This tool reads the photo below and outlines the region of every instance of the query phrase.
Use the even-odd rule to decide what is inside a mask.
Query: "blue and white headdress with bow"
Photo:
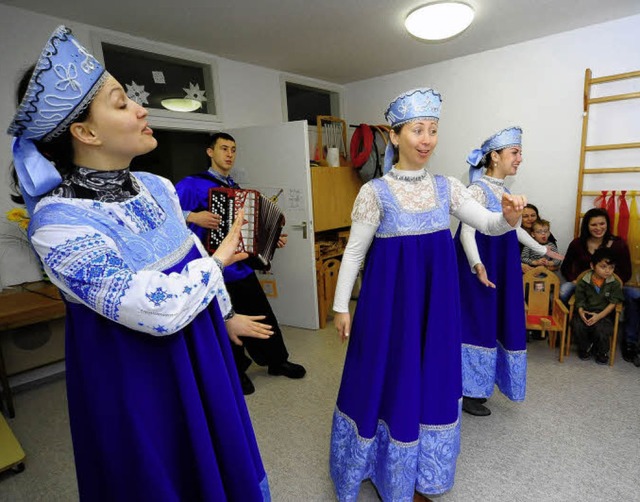
[[[483,158],[491,152],[502,149],[515,146],[521,147],[522,143],[522,129],[516,126],[504,129],[493,135],[483,142],[481,148],[473,150],[467,157],[467,162],[470,166],[469,172],[470,184],[479,179],[482,174],[482,168],[480,165]]]
[[[71,31],[64,26],[59,26],[49,38],[35,66],[25,94],[16,112],[7,132],[14,137],[12,144],[14,162],[22,193],[30,215],[39,198],[59,185],[62,180],[60,175],[52,163],[40,154],[33,141],[48,142],[65,131],[89,105],[104,83],[108,75],[103,66],[71,35]]]
[[[439,120],[442,101],[441,95],[436,91],[430,88],[418,88],[406,92],[395,98],[389,105],[384,114],[385,118],[392,128],[417,120],[424,119],[437,121]],[[393,161],[393,146],[390,140],[386,147],[383,172],[386,173],[391,169]]]

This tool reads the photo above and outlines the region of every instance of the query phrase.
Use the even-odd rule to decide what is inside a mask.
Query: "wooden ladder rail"
[[[630,72],[594,78],[590,69],[586,68],[583,95],[583,110],[582,133],[577,194],[574,230],[574,238],[579,236],[580,222],[583,215],[582,210],[583,196],[599,196],[600,192],[583,190],[585,175],[598,174],[640,173],[640,166],[628,167],[596,168],[585,169],[586,152],[619,150],[623,149],[640,148],[640,142],[600,145],[586,145],[590,105],[595,104],[640,98],[640,92],[635,92],[591,98],[591,89],[593,85],[640,77],[640,71]]]

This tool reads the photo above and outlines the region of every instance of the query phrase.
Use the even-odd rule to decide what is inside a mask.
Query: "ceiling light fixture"
[[[169,99],[165,99],[161,101],[161,105],[165,108],[172,111],[181,112],[192,112],[197,110],[202,107],[202,103],[196,100],[187,98],[171,98]]]
[[[450,38],[464,31],[471,23],[474,17],[474,11],[472,7],[464,3],[447,1],[429,4],[418,8],[410,13],[405,20],[405,27],[410,34],[418,38],[426,40],[442,40]]]

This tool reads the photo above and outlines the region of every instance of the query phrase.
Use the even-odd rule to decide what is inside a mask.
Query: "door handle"
[[[295,230],[302,230],[303,234],[303,239],[307,239],[308,237],[308,228],[307,221],[302,221],[302,223],[297,225],[291,225],[290,229]]]

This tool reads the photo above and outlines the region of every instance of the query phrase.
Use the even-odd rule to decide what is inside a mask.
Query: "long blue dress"
[[[123,203],[111,203],[46,196],[37,207],[30,230],[34,244],[52,281],[63,291],[66,302],[66,373],[70,422],[80,498],[87,501],[261,501],[270,499],[268,484],[243,396],[220,308],[229,309],[220,273],[210,268],[212,262],[186,227],[172,186],[152,174],[136,173],[140,194]],[[205,308],[212,300],[216,308]]]
[[[356,501],[361,481],[370,478],[385,501],[412,501],[415,490],[425,494],[443,493],[452,488],[459,447],[461,387],[459,301],[455,252],[449,228],[449,186],[446,177],[434,176],[437,202],[435,209],[417,213],[405,212],[400,206],[383,178],[371,180],[383,215],[366,258],[362,286],[353,322],[340,389],[334,414],[331,441],[330,470],[339,501]]]
[[[475,237],[480,257],[487,271],[489,280],[496,285],[495,289],[484,286],[471,271],[460,238],[460,227],[455,237],[458,260],[461,300],[464,307],[462,311],[462,355],[463,395],[470,397],[491,397],[495,384],[505,396],[514,401],[525,400],[527,359],[526,354],[526,328],[522,277],[518,239],[515,230],[499,236],[489,236],[476,232]],[[474,183],[484,192],[487,208],[493,212],[501,212],[501,202],[482,178]]]

